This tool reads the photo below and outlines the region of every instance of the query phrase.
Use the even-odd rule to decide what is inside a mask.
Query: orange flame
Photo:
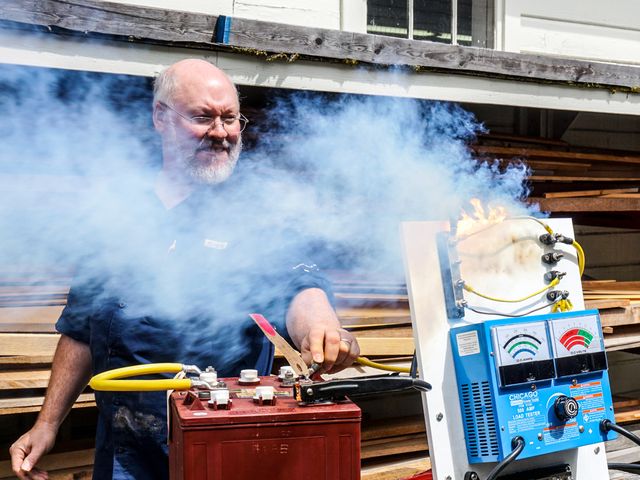
[[[480,200],[476,198],[474,198],[469,201],[473,207],[474,212],[470,215],[463,209],[460,220],[458,221],[456,230],[458,237],[465,236],[489,225],[501,222],[508,216],[505,207],[501,206],[490,207],[487,214]]]

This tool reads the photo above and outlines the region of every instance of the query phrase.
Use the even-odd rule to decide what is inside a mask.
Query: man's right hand
[[[47,472],[36,468],[37,463],[43,455],[47,453],[54,445],[57,432],[57,428],[44,422],[42,423],[36,423],[33,428],[23,435],[11,446],[9,450],[11,457],[12,470],[20,480],[46,480],[49,478]]]

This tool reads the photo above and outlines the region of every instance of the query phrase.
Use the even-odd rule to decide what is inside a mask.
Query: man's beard
[[[233,144],[226,140],[216,144],[207,142],[203,142],[196,148],[194,153],[181,159],[182,166],[187,176],[199,184],[208,185],[215,185],[224,182],[230,177],[234,170],[238,160],[242,147],[242,140],[240,137],[237,142]],[[210,160],[205,163],[198,159],[198,152],[202,151],[211,152],[215,146],[221,146],[227,150],[227,158],[223,161],[214,153]]]

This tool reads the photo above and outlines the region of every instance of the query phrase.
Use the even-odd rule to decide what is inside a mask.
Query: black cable
[[[512,318],[516,318],[526,316],[548,307],[552,306],[557,302],[552,302],[542,306],[529,311],[524,313],[515,315],[492,312],[481,311],[467,305],[464,307],[476,313],[485,315],[498,316]]]
[[[498,475],[503,470],[511,463],[516,459],[525,447],[525,442],[523,438],[519,436],[515,436],[512,440],[511,444],[513,449],[511,453],[508,455],[499,463],[493,468],[485,480],[494,480]]]
[[[432,388],[431,384],[425,381],[418,379],[414,379],[413,386],[416,389],[422,391],[430,391]]]
[[[613,470],[617,470],[635,474],[640,474],[640,465],[638,464],[615,463],[608,463],[608,469]]]
[[[600,422],[601,429],[607,432],[612,430],[624,436],[640,446],[640,437],[620,426],[614,423],[607,419],[605,419]]]
[[[605,419],[600,422],[600,427],[605,433],[612,430],[622,435],[640,446],[640,437],[622,427],[607,419]],[[640,465],[632,463],[608,463],[608,468],[611,470],[617,470],[629,473],[640,474]]]
[[[410,376],[413,378],[417,378],[417,355],[415,349],[414,352],[411,363],[410,368]]]

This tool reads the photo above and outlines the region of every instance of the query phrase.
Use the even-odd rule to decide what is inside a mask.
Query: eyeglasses
[[[243,132],[249,121],[245,116],[240,113],[237,115],[221,116],[217,117],[205,116],[192,116],[190,117],[180,112],[164,102],[159,102],[165,107],[169,109],[190,123],[194,125],[205,127],[208,129],[215,128],[218,118],[221,125],[228,133],[232,131],[235,133],[237,128],[239,127],[238,133]]]

